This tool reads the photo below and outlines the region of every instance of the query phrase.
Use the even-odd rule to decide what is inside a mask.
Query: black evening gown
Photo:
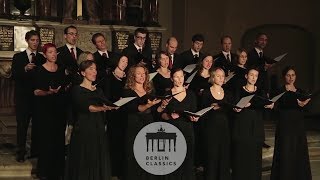
[[[230,167],[230,134],[227,113],[227,107],[223,105],[225,101],[229,101],[226,93],[224,98],[220,100],[215,99],[212,95],[209,87],[203,91],[203,94],[201,100],[201,104],[202,108],[210,107],[212,103],[216,103],[221,104],[221,108],[217,110],[210,110],[207,114],[200,118],[200,121],[203,121],[204,139],[205,144],[204,148],[205,150],[204,154],[205,158],[205,169],[204,180],[231,180]]]
[[[203,121],[199,121],[195,123],[193,123],[195,139],[195,165],[198,166],[203,166],[204,164],[204,133],[203,135],[204,129],[203,131],[204,126]],[[201,103],[200,103],[202,92],[203,94],[203,90],[208,88],[212,85],[208,82],[209,78],[210,77],[205,78],[203,77],[198,73],[197,73],[194,78],[191,82],[189,86],[189,90],[190,89],[196,94],[197,100],[198,109],[200,109]]]
[[[69,152],[67,162],[67,167],[66,180],[110,180],[111,177],[109,161],[109,152],[107,142],[107,137],[105,123],[105,112],[89,112],[89,105],[101,105],[100,97],[104,97],[101,89],[97,89],[93,91],[87,89],[78,85],[73,88],[72,93],[72,99],[74,110],[76,113],[76,120],[74,124],[71,140],[69,147]]]
[[[134,156],[133,148],[134,142],[136,136],[143,127],[153,122],[154,122],[152,114],[152,107],[143,112],[138,111],[138,106],[147,103],[147,101],[150,96],[149,94],[139,97],[137,93],[133,90],[129,89],[125,89],[123,92],[123,97],[138,97],[124,106],[127,116],[127,125],[125,139],[125,157],[124,161],[125,163],[123,180],[154,180],[158,176],[150,174],[141,168],[137,162]]]
[[[127,117],[126,113],[122,107],[117,110],[110,111],[106,113],[108,126],[108,130],[107,132],[109,140],[110,146],[110,152],[111,168],[112,176],[116,176],[121,177],[123,172],[124,158],[124,144],[127,121],[126,122]],[[108,100],[112,102],[116,102],[121,98],[124,86],[126,81],[125,78],[119,79],[115,77],[113,73],[109,73],[101,84],[103,88],[104,93]]]
[[[165,176],[164,179],[167,180],[194,180],[195,178],[193,167],[194,163],[194,137],[193,124],[190,120],[189,117],[181,113],[179,118],[172,120],[166,122],[170,123],[175,126],[181,131],[184,136],[186,140],[187,146],[187,153],[184,161],[180,167],[177,170],[170,174]],[[181,102],[177,100],[177,99],[173,97],[167,106],[166,111],[167,113],[174,112],[182,112],[185,110],[193,112],[195,112],[197,108],[196,102],[196,98],[193,92],[189,90],[186,91],[186,96]]]
[[[36,112],[37,119],[39,119],[39,136],[40,142],[38,164],[38,174],[43,177],[47,177],[47,179],[59,179],[63,177],[64,167],[64,150],[65,136],[64,136],[66,120],[65,98],[65,94],[63,91],[65,83],[64,82],[65,76],[64,69],[60,68],[55,72],[51,72],[46,70],[42,65],[37,70],[35,77],[35,89],[39,89],[41,90],[48,91],[50,86],[53,88],[58,88],[60,85],[61,87],[60,91],[56,94],[49,95],[45,96],[35,96]]]
[[[312,178],[310,167],[308,148],[307,140],[306,135],[304,123],[304,115],[303,108],[297,105],[298,94],[302,94],[304,93],[301,89],[297,89],[297,94],[289,91],[281,97],[281,98],[278,102],[277,108],[279,111],[279,117],[276,128],[275,145],[272,168],[271,173],[271,180],[311,180]],[[285,92],[285,88],[283,87],[281,92]]]
[[[167,91],[171,89],[173,85],[172,82],[171,78],[166,78],[164,77],[159,73],[152,79],[156,95],[163,96],[166,92]]]
[[[232,92],[235,92],[236,89],[238,89],[243,86],[246,85],[247,79],[245,77],[246,72],[247,74],[247,69],[241,68],[243,67],[235,66],[234,67],[234,73],[235,73],[234,77],[229,80],[226,84],[228,84],[230,90],[232,90]]]
[[[232,180],[260,180],[262,175],[262,147],[264,139],[264,128],[262,112],[265,104],[258,98],[253,98],[251,101],[251,105],[247,108],[243,108],[241,112],[235,114],[235,118],[233,122],[232,135],[232,166]],[[239,87],[241,88],[236,92],[235,100],[238,101],[243,97],[248,96],[254,94],[258,95],[262,97],[266,97],[266,94],[258,88],[255,92],[250,92],[245,91],[243,87]]]

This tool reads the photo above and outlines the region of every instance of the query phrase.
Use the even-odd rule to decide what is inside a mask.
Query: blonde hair
[[[88,51],[85,51],[81,53],[78,58],[77,61],[78,67],[82,62],[87,60],[87,57],[90,53],[93,57],[93,54],[92,53]]]
[[[219,67],[215,67],[214,69],[210,71],[210,77],[208,81],[211,85],[212,84],[214,83],[213,80],[213,79],[215,75],[217,70],[221,70],[223,73],[224,75],[225,73],[223,69]]]
[[[145,82],[143,84],[143,86],[144,90],[148,93],[150,93],[153,89],[151,82],[149,82],[149,72],[147,68],[143,65],[142,64],[138,64],[136,65],[131,67],[128,72],[126,83],[124,88],[134,90],[135,88],[136,81],[135,80],[135,73],[137,68],[143,68],[145,72],[145,77],[146,75]]]

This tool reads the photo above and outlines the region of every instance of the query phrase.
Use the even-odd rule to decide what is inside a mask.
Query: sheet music
[[[212,109],[211,105],[210,107],[205,108],[195,113],[188,111],[184,111],[185,113],[195,116],[200,117],[204,115],[204,114]]]
[[[184,71],[190,73],[195,69],[197,64],[189,64],[191,65],[187,65],[183,70]]]
[[[285,53],[275,58],[274,57],[274,61],[278,62],[282,60],[288,53]]]
[[[125,97],[127,98],[122,98],[114,103],[113,104],[119,107],[120,107],[127,103],[136,98],[137,97]]]
[[[159,73],[157,72],[152,72],[154,73],[149,73],[149,81],[153,81],[151,80]]]
[[[255,95],[250,95],[242,98],[241,99],[236,105],[236,106],[240,108],[244,108],[251,100],[254,96]]]
[[[191,83],[191,82],[195,76],[197,72],[196,70],[185,82],[186,83]]]

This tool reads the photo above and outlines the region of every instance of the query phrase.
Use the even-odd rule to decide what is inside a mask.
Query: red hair
[[[48,43],[44,44],[42,48],[42,52],[45,54],[49,48],[53,47],[56,48],[56,45],[52,43]]]

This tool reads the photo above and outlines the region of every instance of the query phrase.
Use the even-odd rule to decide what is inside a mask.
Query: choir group
[[[134,40],[119,54],[109,51],[103,33],[97,33],[92,36],[92,42],[97,49],[95,53],[80,50],[76,45],[79,34],[75,26],[67,26],[64,31],[65,45],[58,48],[52,43],[44,44],[40,54],[39,47],[39,32],[32,30],[26,33],[25,37],[28,47],[25,51],[15,54],[12,63],[12,75],[15,82],[17,133],[18,150],[16,158],[17,162],[24,162],[27,154],[26,139],[29,122],[32,118],[32,133],[30,155],[26,158],[37,158],[37,174],[40,179],[57,180],[109,180],[112,176],[125,180],[149,180],[153,179],[174,180],[195,180],[195,172],[202,171],[206,180],[260,180],[262,175],[262,149],[269,146],[264,143],[265,137],[263,121],[272,114],[277,120],[274,155],[271,173],[271,180],[312,180],[311,174],[307,141],[304,126],[304,110],[312,96],[295,86],[297,72],[293,66],[289,65],[281,72],[285,83],[277,88],[270,88],[269,69],[277,65],[277,60],[269,58],[264,51],[268,38],[264,33],[257,33],[253,50],[238,49],[235,53],[231,53],[232,41],[231,36],[222,36],[221,41],[222,50],[216,56],[201,52],[205,40],[202,34],[196,34],[192,37],[191,48],[179,54],[175,53],[179,44],[175,37],[169,38],[166,43],[166,49],[159,52],[154,59],[147,37],[148,32],[142,28],[137,28],[134,33]],[[167,122],[177,127],[183,134],[187,144],[187,153],[183,164],[175,171],[168,175],[160,176],[149,174],[139,166],[134,156],[133,145],[136,136],[143,127],[157,121]],[[117,101],[127,97],[137,97],[122,106],[112,105]],[[209,107],[209,112],[200,115],[183,113],[186,111],[195,112]]]

